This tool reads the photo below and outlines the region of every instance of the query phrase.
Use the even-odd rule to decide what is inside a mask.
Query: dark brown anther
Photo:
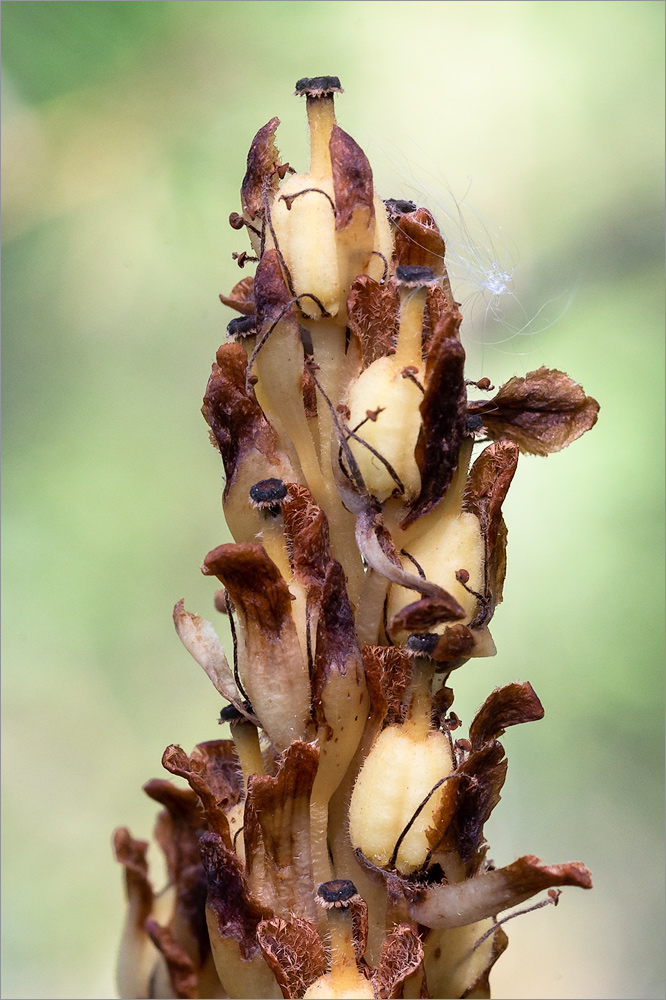
[[[322,76],[313,78],[303,78],[297,81],[295,88],[295,96],[301,96],[305,95],[309,98],[318,98],[328,96],[334,93],[344,93],[338,76]]]
[[[482,429],[484,424],[482,417],[478,415],[468,414],[467,413],[465,423],[465,432],[470,435],[476,433]]]
[[[494,387],[486,376],[476,382],[476,385],[479,390],[486,391],[493,391]]]
[[[371,421],[375,423],[378,417],[385,409],[384,407],[378,407],[375,411],[366,410],[366,418]]]
[[[239,231],[244,227],[245,223],[244,219],[240,214],[236,212],[231,212],[229,218],[229,223],[231,227],[235,230]]]
[[[317,889],[316,899],[319,904],[326,909],[333,908],[348,908],[354,898],[358,896],[357,890],[353,882],[347,879],[340,879],[338,880],[332,880],[324,883],[320,883]]]
[[[254,375],[250,375],[247,380],[248,385],[253,386],[257,384],[259,380],[258,376]]]
[[[351,412],[349,407],[345,404],[340,404],[336,406],[336,412],[343,416],[345,420],[349,420],[351,416]]]
[[[275,170],[280,180],[283,180],[287,173],[291,172],[291,173],[295,172],[288,162],[286,163],[277,165]]]
[[[470,576],[469,572],[466,569],[462,568],[457,570],[455,575],[457,581],[464,585],[468,583]]]

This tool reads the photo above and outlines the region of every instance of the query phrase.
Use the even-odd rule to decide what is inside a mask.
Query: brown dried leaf
[[[395,278],[391,277],[382,286],[367,275],[359,275],[352,283],[347,301],[348,319],[349,328],[358,339],[361,347],[362,367],[364,369],[381,357],[395,353],[399,322],[400,296]]]
[[[586,396],[582,387],[560,371],[542,367],[522,377],[514,377],[507,382],[492,399],[470,403],[468,413],[482,417],[488,436],[494,439],[505,437],[517,442],[522,452],[544,456],[565,448],[595,425],[600,407],[593,397]]]
[[[204,398],[202,412],[212,432],[221,454],[225,470],[226,482],[223,497],[227,498],[238,468],[244,457],[257,452],[266,458],[269,465],[277,461],[279,444],[277,436],[264,415],[253,391],[247,392],[246,385],[247,353],[240,344],[230,343],[221,346],[217,353],[217,363],[213,365]]]
[[[454,669],[454,665],[457,666],[461,665],[457,661],[470,656],[474,648],[476,640],[473,632],[466,626],[459,623],[445,628],[432,653],[432,659],[439,663],[445,663],[448,669]]]
[[[201,856],[206,873],[208,885],[207,907],[215,913],[219,932],[222,938],[231,938],[239,943],[241,958],[251,960],[260,951],[256,933],[258,924],[265,919],[270,919],[273,915],[271,910],[259,904],[250,894],[242,861],[235,853],[225,847],[220,837],[213,833],[204,833],[200,841]]]
[[[373,714],[383,719],[385,725],[401,722],[404,714],[402,700],[412,675],[412,663],[402,647],[376,646],[364,645],[363,652],[366,681],[371,699]]]
[[[244,315],[250,315],[255,314],[254,287],[254,277],[249,276],[240,280],[232,289],[228,296],[220,294],[220,301],[225,305]]]
[[[317,923],[310,843],[310,797],[319,762],[319,751],[315,745],[295,740],[283,754],[276,776],[251,776],[245,809],[245,845],[250,883],[259,898],[279,916],[288,919],[293,915]]]
[[[365,154],[355,140],[335,124],[332,128],[329,144],[336,211],[335,226],[337,231],[347,228],[351,222],[356,207],[370,210],[370,219],[374,216],[374,195],[372,170]]]
[[[185,779],[201,801],[209,828],[221,837],[226,847],[230,849],[232,845],[228,821],[223,809],[219,804],[206,779],[206,766],[205,761],[195,755],[188,756],[180,747],[171,744],[164,752],[162,759],[162,764],[169,772]]]
[[[328,565],[320,597],[314,668],[311,677],[314,715],[318,722],[325,725],[327,721],[322,700],[327,685],[334,675],[350,675],[350,682],[355,675],[358,683],[359,692],[365,689],[362,654],[357,640],[354,617],[346,590],[345,573],[340,563],[332,559]],[[350,683],[350,693],[356,686]]]
[[[506,439],[501,439],[489,446],[480,454],[470,470],[463,504],[463,508],[479,517],[485,552],[484,605],[473,624],[478,626],[490,620],[495,606],[501,599],[506,557],[506,529],[502,519],[501,508],[516,470],[519,451],[517,444]]]
[[[205,820],[198,795],[189,788],[181,788],[164,779],[154,779],[143,785],[143,790],[150,798],[164,806],[165,811],[158,815],[154,835],[165,856],[169,881],[179,887],[186,870],[201,863],[198,846],[199,836],[205,828]]]
[[[395,266],[423,266],[431,268],[437,277],[446,274],[444,264],[445,244],[434,218],[426,208],[418,208],[414,211],[393,218],[395,245]]]
[[[146,857],[149,842],[133,838],[127,828],[122,827],[115,830],[113,836],[113,846],[116,860],[124,867],[127,898],[130,903],[135,909],[135,922],[138,927],[142,927],[144,922],[150,914],[152,909],[154,896],[152,886],[148,877],[148,867]]]
[[[204,575],[214,575],[224,584],[238,613],[245,619],[247,623],[263,630],[268,640],[277,642],[287,621],[291,621],[291,599],[288,588],[277,567],[259,543],[228,543],[218,546],[206,555],[202,569]]]
[[[448,314],[457,311],[458,304],[454,302],[447,281],[445,291],[438,285],[429,285],[427,292],[426,304],[424,309],[422,338],[424,357],[428,355],[431,349],[434,332],[445,320]]]
[[[434,627],[444,622],[459,619],[465,616],[465,611],[454,597],[444,590],[444,596],[426,597],[405,606],[390,619],[387,626],[387,633],[392,636],[401,631],[422,632]]]
[[[415,458],[421,474],[421,489],[400,525],[403,529],[431,510],[440,502],[449,486],[458,464],[460,447],[465,428],[466,416],[466,392],[464,376],[465,351],[457,338],[457,331],[462,318],[458,312],[447,312],[433,334],[426,364],[424,397],[420,407],[422,422],[415,450]]]
[[[291,610],[292,602],[289,590],[277,567],[260,544],[249,542],[223,544],[207,554],[202,569],[205,575],[215,575],[225,585],[237,612],[240,626],[239,663],[241,680],[256,715],[270,739],[281,752],[295,739],[305,739],[310,729],[311,696],[308,666],[302,651]]]
[[[412,973],[418,969],[423,959],[423,948],[417,932],[409,924],[400,924],[387,935],[382,944],[379,963],[371,978],[373,987],[378,998],[397,998],[400,994],[399,985]]]
[[[505,780],[508,765],[503,747],[498,742],[494,741],[487,744],[481,749],[472,753],[456,770],[456,775],[467,775],[467,780],[459,786],[457,804],[452,826],[458,851],[472,873],[476,871],[483,857],[483,830],[486,822],[500,799],[500,792]]]
[[[542,719],[545,710],[529,682],[521,683],[515,682],[496,689],[490,694],[476,714],[469,730],[469,736],[473,750],[477,750],[487,743],[499,738],[509,726]]]
[[[405,889],[410,899],[410,912],[413,919],[431,928],[450,928],[463,926],[493,916],[510,907],[518,905],[544,889],[554,886],[577,886],[583,888],[592,888],[590,871],[580,862],[549,866],[544,866],[536,856],[528,855],[503,868],[486,872],[459,883],[432,885],[426,888],[413,889],[409,887]]]
[[[363,961],[367,945],[369,929],[368,908],[368,903],[359,895],[357,894],[350,899],[350,907],[352,915],[352,931],[353,943],[356,961],[360,965]]]
[[[206,780],[218,804],[225,809],[232,808],[243,798],[244,792],[243,776],[238,755],[233,740],[225,739],[219,739],[204,742],[196,746],[192,755],[192,759],[203,759],[205,766],[205,774]]]
[[[287,285],[280,263],[277,251],[272,248],[266,250],[263,254],[257,268],[254,279],[254,294],[257,330],[261,331],[276,319],[292,300],[292,296]]]
[[[308,596],[319,601],[326,574],[327,568],[332,560],[330,549],[330,538],[328,521],[323,510],[315,504],[310,491],[305,487],[298,484],[287,484],[289,497],[282,505],[286,540],[295,577],[308,591]]]
[[[154,944],[163,956],[165,960],[175,995],[179,998],[186,998],[186,1000],[199,1000],[197,976],[194,965],[190,957],[176,941],[168,928],[160,926],[155,919],[150,918],[145,923],[146,930]]]
[[[275,186],[277,181],[276,168],[280,162],[280,155],[274,140],[275,133],[280,123],[279,118],[274,117],[264,126],[257,133],[252,141],[248,154],[246,173],[241,186],[241,201],[244,212],[253,220],[263,209],[263,198],[265,189],[271,185]]]
[[[288,920],[278,918],[262,921],[257,928],[257,937],[265,959],[276,979],[284,997],[290,1000],[299,1000],[312,983],[325,974],[327,966],[324,948],[315,926],[308,921],[294,917]]]

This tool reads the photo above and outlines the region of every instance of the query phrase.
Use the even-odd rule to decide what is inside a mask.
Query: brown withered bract
[[[279,119],[274,117],[252,138],[232,229],[252,246],[233,252],[238,265],[258,265],[219,300],[235,313],[208,379],[202,410],[227,476],[221,502],[232,539],[208,552],[201,571],[212,580],[211,608],[224,612],[231,639],[226,651],[211,621],[175,604],[174,624],[184,646],[206,673],[225,707],[210,714],[231,729],[231,739],[211,740],[193,748],[166,747],[161,763],[175,781],[152,779],[144,790],[161,807],[153,833],[165,859],[166,883],[158,892],[149,879],[146,844],[121,827],[114,835],[115,854],[124,871],[128,908],[117,966],[121,997],[346,999],[411,997],[490,998],[490,972],[509,942],[502,925],[518,913],[508,911],[541,892],[552,892],[529,910],[556,901],[555,886],[591,887],[591,875],[582,863],[547,865],[531,854],[497,868],[489,859],[485,829],[507,778],[507,758],[500,739],[508,727],[541,719],[545,709],[528,681],[493,689],[463,735],[449,684],[471,657],[492,656],[496,649],[488,626],[502,597],[508,539],[502,508],[522,453],[542,456],[561,450],[594,426],[600,407],[568,374],[546,367],[512,378],[495,392],[488,376],[465,378],[464,321],[446,272],[446,241],[429,209],[397,197],[381,202],[366,153],[337,123],[334,98],[343,91],[337,76],[299,79],[295,94],[305,97],[311,140],[310,168],[299,172],[282,160],[275,141]],[[468,401],[467,386],[494,396]]]
[[[489,400],[470,402],[467,412],[481,417],[487,434],[493,438],[505,437],[516,442],[524,453],[544,456],[563,449],[593,427],[597,420],[600,405],[592,397],[586,396],[582,388],[563,372],[543,367],[522,377],[513,377]]]

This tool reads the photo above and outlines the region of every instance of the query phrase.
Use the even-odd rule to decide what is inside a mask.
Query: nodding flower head
[[[499,800],[507,766],[500,738],[508,726],[540,719],[544,711],[530,684],[506,684],[491,693],[460,740],[449,677],[471,657],[490,656],[495,649],[488,625],[502,597],[508,537],[501,510],[522,453],[544,455],[562,449],[594,425],[599,407],[568,375],[545,367],[511,379],[495,392],[488,377],[466,378],[461,313],[447,276],[445,242],[430,211],[407,200],[379,198],[367,156],[336,121],[335,99],[343,92],[337,76],[299,79],[295,93],[306,98],[311,163],[299,172],[282,159],[275,140],[280,120],[273,118],[252,139],[232,229],[251,243],[233,254],[240,267],[258,263],[220,301],[237,312],[216,355],[201,409],[225,471],[222,505],[231,537],[205,555],[201,572],[212,579],[211,612],[224,614],[231,640],[224,649],[213,623],[176,603],[173,618],[179,638],[225,702],[219,717],[231,737],[199,744],[191,754],[170,745],[162,765],[181,785],[155,779],[144,790],[163,807],[155,830],[168,870],[166,887],[155,892],[149,877],[145,844],[122,829],[115,834],[116,857],[125,870],[128,910],[118,966],[122,997],[440,997],[489,996],[487,976],[506,944],[499,914],[539,892],[560,885],[590,886],[590,875],[581,863],[546,866],[531,854],[498,869],[486,859],[484,825]]]

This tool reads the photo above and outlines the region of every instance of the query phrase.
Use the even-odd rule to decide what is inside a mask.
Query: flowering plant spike
[[[117,829],[114,851],[125,872],[128,907],[117,972],[121,997],[286,998],[489,997],[489,971],[507,945],[506,911],[546,891],[528,910],[558,900],[560,886],[591,887],[590,873],[581,862],[547,865],[531,854],[498,868],[488,858],[483,826],[498,802],[508,766],[500,739],[507,727],[541,719],[543,708],[530,683],[511,683],[492,691],[473,719],[466,738],[457,738],[451,677],[470,659],[495,653],[490,627],[505,575],[507,533],[501,510],[521,453],[544,455],[562,449],[595,425],[599,405],[564,373],[542,367],[499,387],[465,378],[460,312],[447,276],[444,241],[431,212],[410,202],[378,198],[369,161],[355,141],[337,124],[333,99],[343,91],[336,76],[299,80],[295,92],[305,98],[311,141],[310,166],[301,174],[281,158],[275,140],[278,118],[261,127],[251,144],[233,229],[246,232],[253,250],[235,253],[239,265],[258,260],[255,277],[243,277],[221,302],[235,310],[206,387],[202,411],[225,470],[223,508],[234,540],[206,554],[202,570],[220,583],[211,602],[230,622],[234,648],[224,653],[213,624],[178,603],[173,611],[177,634],[224,700],[219,721],[230,724],[231,738],[201,743],[190,753],[170,745],[161,762],[181,782],[155,778],[144,789],[162,807],[154,834],[166,858],[168,885],[155,893],[146,866],[147,843]]]

